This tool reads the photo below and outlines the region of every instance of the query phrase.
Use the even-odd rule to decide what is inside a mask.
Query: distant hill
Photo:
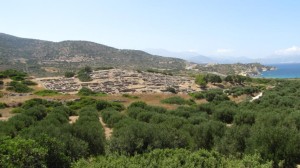
[[[237,63],[235,64],[213,64],[199,65],[196,67],[199,71],[204,72],[214,72],[220,74],[235,74],[253,76],[258,76],[264,71],[276,70],[276,67],[268,66],[263,65],[259,63],[251,63],[245,64]]]
[[[289,63],[300,63],[300,55],[272,55],[261,59],[260,62],[267,64],[272,64]]]
[[[1,33],[0,34],[0,69],[15,68],[42,76],[52,75],[56,73],[61,73],[67,70],[74,70],[87,65],[94,67],[98,67],[109,66],[128,69],[147,69],[151,68],[164,69],[180,70],[184,69],[187,62],[181,59],[157,56],[149,54],[143,51],[135,50],[123,50],[87,41],[71,41],[53,42],[40,40],[21,38]]]
[[[245,64],[257,62],[268,63],[268,61],[262,61],[264,60],[271,59],[269,58],[266,59],[262,58],[249,58],[241,56],[240,57],[232,56],[208,56],[202,55],[196,52],[192,51],[186,51],[178,52],[170,51],[163,49],[147,49],[143,50],[151,54],[163,56],[172,57],[183,59],[188,61],[200,64],[212,63],[225,64],[234,64],[241,63]],[[275,59],[274,60],[276,63],[276,59]],[[281,60],[279,59],[277,59],[277,60]]]
[[[198,53],[189,51],[181,52],[174,52],[163,49],[147,49],[143,50],[151,54],[163,56],[172,57],[183,59],[188,61],[200,64],[207,63],[214,63],[218,61],[216,59],[210,58],[206,56],[201,55]]]

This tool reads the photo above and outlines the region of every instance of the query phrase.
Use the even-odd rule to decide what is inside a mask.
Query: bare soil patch
[[[108,127],[107,126],[103,121],[102,117],[99,117],[99,120],[101,124],[104,129],[106,139],[110,139],[111,135],[112,135],[113,129]]]
[[[231,96],[227,96],[229,97],[231,101],[233,101],[237,103],[240,103],[247,100],[248,98],[249,100],[249,96],[245,94],[240,96],[235,97]]]
[[[2,116],[1,118],[0,116],[0,121],[6,121],[11,117],[15,115],[17,115],[12,113],[11,112],[12,108],[7,108],[3,109],[0,109],[0,113]]]
[[[79,116],[69,116],[69,123],[72,124],[73,124],[78,120]]]
[[[15,96],[11,96],[7,94],[4,95],[4,96],[0,98],[0,102],[2,102],[8,104],[14,103],[14,104],[19,102],[23,102],[27,100],[29,100],[33,98],[38,98],[39,96],[34,95],[30,95],[24,94],[24,96],[18,96],[20,95]]]
[[[59,72],[59,69],[58,68],[50,67],[44,67],[43,69],[48,72],[52,72],[51,73],[55,72]]]

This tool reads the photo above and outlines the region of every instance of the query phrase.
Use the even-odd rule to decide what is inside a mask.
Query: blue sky
[[[265,57],[271,55],[279,55],[300,54],[300,1],[296,0],[108,0],[104,1],[100,0],[28,0],[24,1],[10,0],[1,2],[0,19],[1,23],[0,32],[23,37],[54,41],[73,40],[86,40],[124,49],[137,49],[158,48],[173,51],[194,51],[204,55],[213,56],[234,57],[243,56],[251,58]]]

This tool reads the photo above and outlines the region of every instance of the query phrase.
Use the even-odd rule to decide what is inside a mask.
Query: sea
[[[300,63],[288,63],[284,64],[268,64],[268,66],[273,66],[277,68],[277,70],[272,71],[268,71],[262,72],[261,76],[259,77],[268,78],[300,78]]]

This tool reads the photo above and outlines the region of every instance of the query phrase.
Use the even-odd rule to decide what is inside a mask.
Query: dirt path
[[[253,97],[251,97],[253,98],[249,101],[252,102],[255,100],[260,98],[263,94],[263,92],[260,92],[257,96]]]
[[[76,122],[78,120],[79,116],[69,116],[69,123],[72,124]]]
[[[99,120],[104,129],[105,133],[105,135],[106,139],[110,139],[111,136],[113,131],[112,129],[106,126],[106,125],[103,121],[102,117],[99,117]]]

